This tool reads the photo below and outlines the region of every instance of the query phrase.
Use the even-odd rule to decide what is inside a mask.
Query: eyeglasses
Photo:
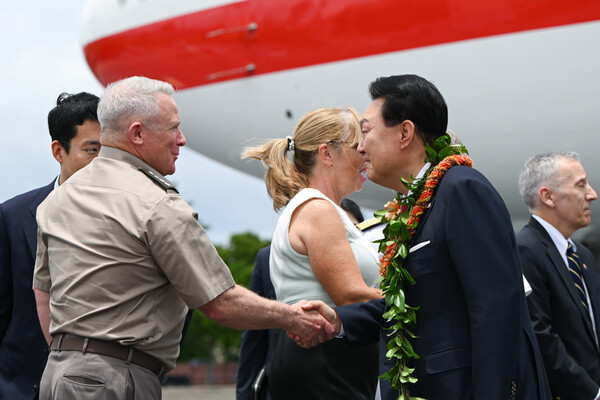
[[[354,142],[346,140],[333,140],[326,143],[329,144],[335,145],[338,144],[346,144],[350,146],[351,148],[356,149],[358,148],[360,142]],[[355,144],[352,144],[353,143]]]
[[[327,144],[349,144],[350,142],[346,140],[334,140],[327,142]]]

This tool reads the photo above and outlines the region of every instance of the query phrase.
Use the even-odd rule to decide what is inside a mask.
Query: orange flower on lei
[[[395,243],[390,243],[392,244],[388,245],[380,261],[380,274],[381,276],[385,276],[387,269],[390,264],[392,259],[396,252],[397,248],[397,244]]]
[[[389,201],[384,205],[384,209],[387,211],[384,217],[388,220],[393,219],[400,215],[402,212],[401,206],[398,202],[397,199],[393,199],[393,201]]]

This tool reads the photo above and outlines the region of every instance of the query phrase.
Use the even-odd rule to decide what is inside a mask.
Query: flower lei
[[[395,360],[395,365],[381,377],[392,382],[392,386],[399,391],[399,400],[420,400],[409,395],[408,385],[417,381],[413,375],[414,369],[407,366],[409,359],[419,359],[408,338],[416,338],[409,328],[416,326],[416,308],[405,303],[405,288],[407,283],[412,285],[416,283],[404,266],[404,260],[408,255],[412,239],[422,216],[429,205],[436,188],[446,171],[456,165],[472,166],[472,160],[463,153],[469,154],[463,145],[451,145],[450,137],[447,133],[436,140],[432,148],[426,144],[426,160],[432,164],[426,174],[427,178],[415,181],[412,176],[412,183],[402,178],[402,182],[410,194],[405,196],[398,193],[393,201],[385,204],[384,209],[375,212],[375,216],[381,218],[381,222],[389,222],[383,231],[384,239],[379,240],[380,246],[379,251],[384,253],[380,261],[380,272],[382,279],[380,286],[384,294],[388,308],[383,317],[389,325],[389,336],[396,336],[387,343],[387,357]]]

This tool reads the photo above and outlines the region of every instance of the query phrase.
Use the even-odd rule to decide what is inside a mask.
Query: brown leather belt
[[[163,363],[154,357],[134,348],[130,346],[124,346],[114,342],[99,340],[90,338],[86,338],[69,334],[58,334],[53,337],[50,347],[50,351],[79,351],[83,353],[88,352],[112,357],[132,363],[147,369],[154,373],[161,382],[164,377],[166,370]]]

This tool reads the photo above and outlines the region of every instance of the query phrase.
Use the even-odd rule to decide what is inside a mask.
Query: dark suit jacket
[[[35,219],[37,206],[44,200],[54,187],[54,181],[47,186],[17,196],[0,205],[0,293],[2,297],[0,301],[0,399],[31,399],[37,396],[40,380],[47,360],[48,348],[39,323],[32,284],[33,280],[33,271],[37,246],[37,224]]]
[[[549,399],[550,395],[536,339],[529,320],[516,241],[508,212],[501,198],[489,182],[477,171],[467,167],[455,166],[447,172],[440,183],[431,206],[423,217],[413,239],[412,246],[428,242],[425,246],[410,253],[406,260],[406,267],[417,282],[406,289],[406,304],[421,307],[417,312],[417,327],[412,331],[419,337],[411,341],[416,352],[421,358],[412,363],[418,382],[410,386],[410,394],[430,400],[507,399]],[[375,340],[385,305],[383,299],[367,303],[351,305],[337,308],[348,340],[352,343]],[[386,384],[382,388],[382,399],[395,399],[399,395]],[[387,331],[381,331],[381,338],[385,342]],[[382,366],[383,371],[389,370],[392,364]]]
[[[271,359],[275,342],[274,336],[275,330],[248,330],[243,332],[241,344],[237,375],[236,394],[236,400],[251,400],[252,386],[259,372],[266,364],[270,364]],[[275,292],[271,281],[269,268],[270,246],[260,249],[255,260],[255,266],[252,275],[250,285],[250,289],[261,296],[271,299],[275,299]],[[260,399],[270,399],[266,384],[261,393]]]
[[[592,328],[588,322],[587,312],[581,302],[565,263],[549,235],[542,225],[532,217],[528,223],[517,236],[524,274],[532,286],[533,292],[528,298],[529,310],[534,329],[541,349],[553,396],[558,396],[564,399],[594,399],[598,392],[600,383],[600,353]],[[593,309],[596,326],[600,323],[600,296],[593,256],[582,244],[574,241],[579,258],[588,267],[583,269],[583,277]]]

